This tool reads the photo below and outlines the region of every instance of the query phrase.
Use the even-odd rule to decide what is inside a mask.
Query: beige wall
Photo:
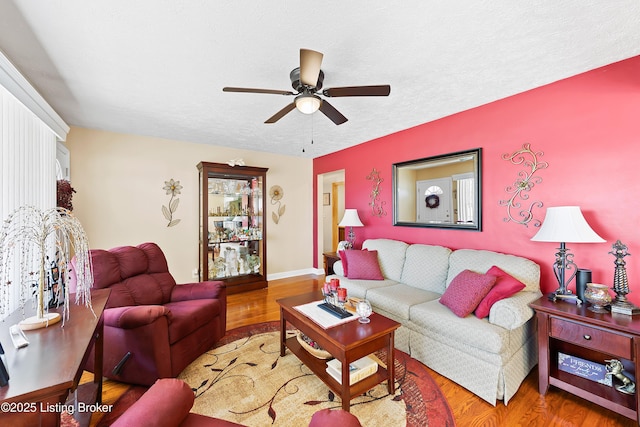
[[[312,215],[312,160],[294,157],[215,146],[72,127],[65,144],[71,152],[71,182],[76,192],[73,198],[74,213],[81,221],[89,237],[91,247],[105,249],[122,245],[134,245],[149,241],[156,242],[166,254],[170,270],[178,283],[193,281],[192,272],[198,265],[199,192],[197,162],[204,161],[224,163],[232,159],[242,158],[248,166],[268,167],[267,188],[278,183],[284,191],[282,202],[287,208],[278,225],[271,220],[272,206],[267,197],[267,230],[268,278],[272,279],[310,272],[313,264]],[[182,221],[169,229],[160,208],[168,203],[170,198],[163,189],[165,181],[172,179],[179,180],[183,187],[174,217]]]

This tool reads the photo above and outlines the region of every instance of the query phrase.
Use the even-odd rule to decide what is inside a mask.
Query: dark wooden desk
[[[75,305],[75,295],[71,295],[69,304],[70,316],[63,327],[61,322],[46,328],[24,332],[30,343],[27,347],[16,350],[11,341],[9,330],[10,326],[19,322],[23,317],[21,310],[14,312],[0,324],[0,339],[5,351],[4,361],[10,377],[9,384],[0,388],[0,425],[23,426],[58,426],[60,422],[60,411],[67,407],[66,401],[71,391],[73,397],[78,396],[78,401],[100,404],[102,395],[103,313],[110,291],[106,289],[92,291],[93,312],[83,305]],[[85,365],[94,344],[96,349],[94,382],[77,387]],[[88,424],[92,413],[84,411],[75,413],[74,417],[84,424]],[[29,301],[25,307],[25,316],[31,315],[32,305]],[[54,310],[61,312],[62,308]]]

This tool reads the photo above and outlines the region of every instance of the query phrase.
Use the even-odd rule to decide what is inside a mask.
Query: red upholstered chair
[[[208,427],[242,427],[241,425],[226,421],[197,414],[190,413],[194,400],[194,393],[186,383],[178,379],[160,379],[137,401],[122,414],[110,427],[118,427],[161,426],[170,427]]]
[[[189,412],[194,403],[194,394],[190,387],[183,381],[178,379],[160,379],[137,401],[122,414],[110,427],[118,427],[160,426],[169,427],[212,427],[216,426],[223,427],[237,427],[242,425],[219,419],[192,413]],[[324,409],[315,413],[310,422],[309,427],[362,427],[357,418],[353,415],[341,409],[334,410]]]
[[[350,413],[341,409],[332,410],[328,409],[322,409],[313,414],[309,427],[325,427],[329,426],[350,427],[362,427],[357,417]]]
[[[110,288],[111,292],[104,314],[104,354],[103,372],[106,377],[128,383],[151,386],[158,378],[175,377],[187,366],[225,335],[226,327],[226,288],[223,282],[213,281],[177,285],[168,268],[166,259],[161,249],[155,243],[145,243],[135,247],[129,245],[108,250],[90,250],[93,267],[94,288]],[[88,360],[86,369],[93,371],[93,355]],[[72,272],[70,286],[71,293],[75,288],[75,279]]]

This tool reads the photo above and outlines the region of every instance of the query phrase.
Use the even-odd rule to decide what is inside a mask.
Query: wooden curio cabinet
[[[197,166],[200,177],[200,181],[199,268],[200,280],[221,280],[225,282],[229,294],[267,287],[266,235],[265,204],[266,168],[243,166],[232,166],[218,163],[200,162]]]

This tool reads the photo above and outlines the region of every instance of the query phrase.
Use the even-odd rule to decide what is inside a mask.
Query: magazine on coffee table
[[[329,328],[358,319],[359,318],[357,314],[346,318],[339,318],[317,306],[325,302],[321,300],[293,307],[302,313],[323,328]]]

